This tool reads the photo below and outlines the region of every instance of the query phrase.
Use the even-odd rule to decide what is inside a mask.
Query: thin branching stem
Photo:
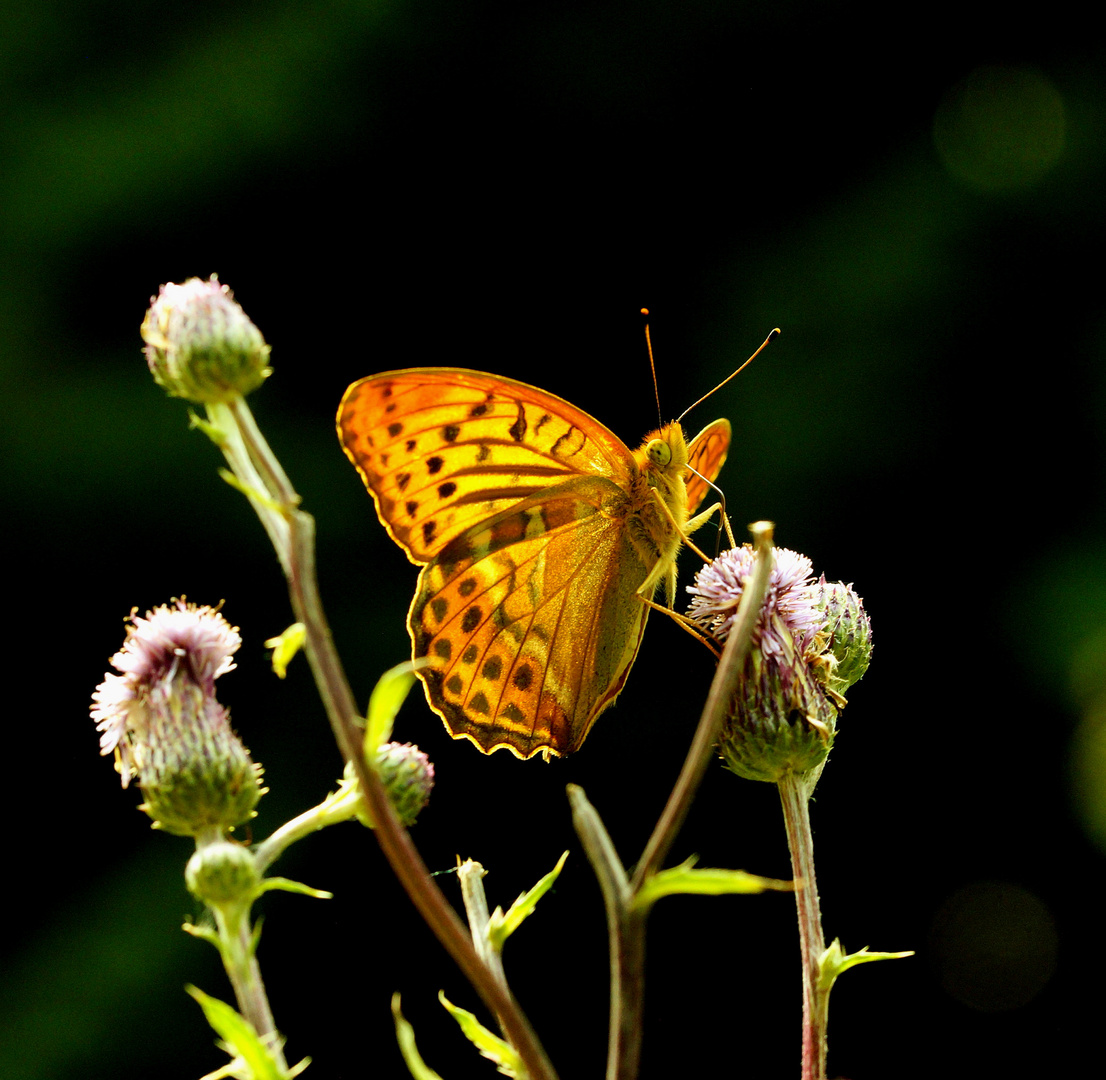
[[[459,917],[435,883],[387,797],[377,773],[367,765],[362,752],[357,708],[322,609],[314,563],[314,520],[298,508],[300,500],[252,418],[243,399],[228,406],[214,406],[209,411],[211,419],[227,437],[223,450],[236,477],[245,488],[277,551],[288,582],[294,617],[305,625],[307,657],[343,758],[353,766],[375,826],[375,835],[384,854],[417,909],[491,1011],[500,1019],[505,1036],[523,1059],[531,1080],[556,1080],[556,1073],[528,1020],[509,991],[504,988],[481,961]]]
[[[582,795],[569,791],[576,827],[601,886],[607,911],[611,973],[611,1010],[606,1080],[635,1080],[640,1067],[644,992],[645,927],[647,908],[634,902],[645,884],[658,872],[689,810],[712,755],[752,643],[752,634],[767,591],[773,560],[772,552],[773,526],[762,521],[751,526],[758,554],[752,578],[746,586],[684,765],[631,880],[627,877],[598,815]]]
[[[752,634],[766,594],[772,567],[773,526],[767,522],[758,522],[752,526],[757,555],[753,576],[745,588],[705,703],[697,729],[680,774],[633,875],[632,886],[636,893],[646,877],[659,869],[688,813],[711,758],[751,646]]]

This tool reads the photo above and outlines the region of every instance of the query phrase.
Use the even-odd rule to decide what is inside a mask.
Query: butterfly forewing
[[[356,382],[346,391],[338,415],[339,439],[375,499],[382,522],[415,563],[425,563],[460,533],[531,494],[574,475],[600,475],[625,483],[630,455],[626,447],[598,421],[561,399],[518,382],[462,369],[430,368],[383,373]]]

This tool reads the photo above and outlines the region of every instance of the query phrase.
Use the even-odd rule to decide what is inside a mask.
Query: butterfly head
[[[682,474],[688,462],[687,442],[680,423],[674,422],[649,434],[637,454],[639,467],[650,479],[652,486],[656,486],[656,481],[661,475]]]

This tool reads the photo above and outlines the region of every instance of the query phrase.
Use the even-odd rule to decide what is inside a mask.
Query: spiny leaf
[[[507,1076],[522,1080],[527,1076],[522,1060],[515,1049],[508,1043],[483,1026],[472,1013],[455,1006],[447,1000],[443,992],[439,992],[439,1000],[458,1023],[463,1033],[483,1056],[496,1063],[499,1072]]]
[[[439,1074],[425,1064],[417,1049],[413,1027],[402,1014],[400,1007],[400,994],[394,993],[391,1002],[391,1007],[395,1024],[397,1042],[402,1056],[414,1080],[442,1080]]]
[[[546,874],[529,890],[516,899],[505,914],[497,907],[490,917],[488,925],[488,940],[497,951],[501,951],[505,941],[534,910],[539,900],[552,886],[559,876],[569,852],[565,850],[553,870]]]
[[[737,870],[713,868],[695,868],[696,857],[693,856],[678,866],[658,872],[644,883],[633,903],[638,909],[647,909],[662,896],[680,894],[718,895],[731,894],[752,894],[770,890],[793,890],[793,882],[767,878]]]
[[[869,952],[867,946],[854,953],[846,955],[838,939],[834,939],[819,959],[819,986],[828,990],[842,972],[859,964],[879,960],[904,958],[914,955],[914,951],[893,952]]]

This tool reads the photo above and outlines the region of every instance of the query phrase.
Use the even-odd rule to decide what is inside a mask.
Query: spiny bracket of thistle
[[[458,860],[457,872],[470,932],[476,950],[485,966],[505,989],[507,984],[502,962],[502,950],[507,939],[534,911],[538,902],[551,888],[560,874],[568,855],[565,850],[552,871],[545,875],[532,888],[521,894],[512,904],[505,914],[499,905],[490,914],[482,880],[486,873],[482,864],[470,859]]]
[[[255,502],[284,517],[291,507],[270,497],[256,485],[243,482],[233,471],[220,467],[218,474],[222,480],[231,487]],[[226,448],[228,444],[225,440],[221,445],[222,450]]]
[[[718,743],[726,766],[740,777],[777,783],[786,774],[805,775],[812,788],[834,742],[839,711],[846,703],[844,692],[865,673],[871,654],[871,627],[861,599],[848,585],[814,580],[809,559],[785,548],[776,548],[768,592],[753,637],[753,645]],[[728,636],[743,590],[752,572],[755,553],[750,544],[728,550],[700,571],[688,591],[694,596],[687,613],[691,619],[721,642]]]
[[[767,878],[742,871],[695,866],[699,858],[693,855],[678,866],[659,871],[645,880],[633,900],[633,908],[645,912],[662,896],[685,894],[690,895],[714,895],[755,894],[770,890],[793,891],[793,881]]]
[[[371,693],[368,705],[363,746],[366,759],[371,761],[377,749],[392,736],[395,718],[415,681],[415,671],[429,665],[430,661],[424,657],[402,662],[386,671],[378,680]]]
[[[679,865],[646,876],[637,890],[633,889],[617,855],[614,846],[598,812],[578,785],[567,785],[574,825],[603,888],[605,901],[619,910],[624,909],[644,916],[663,895],[700,895],[754,894],[770,890],[789,891],[793,889],[792,881],[772,879],[737,870],[697,867],[697,856],[692,856]]]
[[[209,1024],[220,1037],[222,1046],[233,1060],[222,1069],[203,1080],[211,1080],[220,1076],[249,1076],[254,1080],[292,1080],[303,1072],[310,1063],[310,1057],[291,1067],[285,1066],[281,1052],[283,1040],[278,1038],[275,1047],[270,1040],[261,1038],[254,1026],[229,1005],[190,985],[185,989],[201,1007]]]
[[[229,841],[217,841],[198,847],[190,858],[185,870],[185,882],[190,893],[213,909],[227,909],[236,905],[248,907],[266,891],[285,891],[322,899],[331,899],[333,894],[281,877],[263,877],[263,868],[256,854],[243,846]],[[208,938],[208,934],[188,924],[185,929],[195,936]]]

